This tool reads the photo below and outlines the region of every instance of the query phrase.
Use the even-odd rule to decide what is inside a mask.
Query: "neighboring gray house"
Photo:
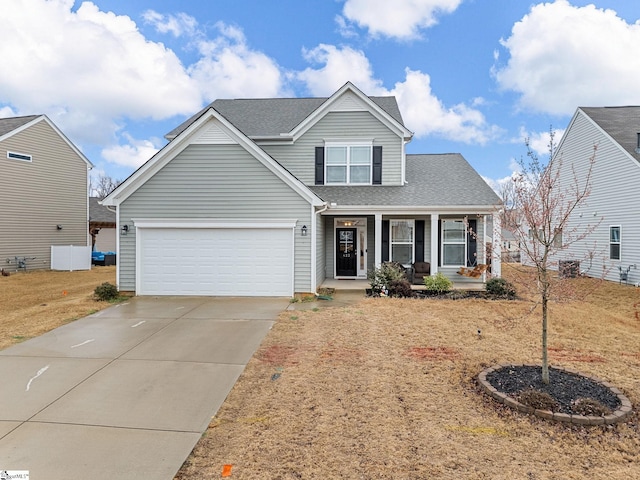
[[[92,251],[107,252],[116,251],[117,246],[116,239],[116,215],[114,211],[104,206],[99,203],[100,199],[97,197],[89,197],[89,230],[91,238]]]
[[[51,246],[64,245],[89,246],[88,221],[88,174],[92,164],[44,114],[0,119],[0,163],[2,164],[0,182],[0,266],[11,271],[19,268],[24,270],[51,268]]]
[[[594,146],[598,146],[592,173],[591,192],[583,205],[573,212],[567,229],[583,230],[597,225],[594,231],[585,239],[569,247],[559,256],[559,260],[576,260],[580,262],[580,270],[589,276],[605,278],[612,281],[620,281],[620,272],[628,272],[628,283],[640,283],[640,106],[619,107],[582,107],[577,109],[557,149],[555,158],[561,158],[561,181],[566,187],[574,177],[581,179],[585,177]]]
[[[101,202],[117,208],[118,229],[118,287],[142,295],[237,295],[290,296],[297,292],[313,292],[327,279],[364,279],[370,268],[390,259],[408,265],[418,261],[431,262],[431,274],[441,271],[456,280],[469,279],[455,275],[459,267],[488,262],[483,238],[493,236],[487,221],[500,199],[460,154],[407,155],[404,148],[413,135],[404,125],[394,97],[368,97],[349,82],[328,98],[217,100],[167,135],[168,144]],[[494,250],[493,273],[500,275],[499,233]],[[468,235],[467,226],[479,234]]]

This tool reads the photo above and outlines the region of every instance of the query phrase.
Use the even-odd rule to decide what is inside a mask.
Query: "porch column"
[[[431,275],[434,275],[438,273],[438,249],[439,241],[438,234],[439,214],[432,214],[431,217],[431,267]]]
[[[375,226],[374,235],[375,241],[374,264],[375,268],[379,268],[382,263],[382,214],[375,214]]]
[[[501,213],[497,212],[492,216],[493,220],[492,251],[492,263],[491,272],[493,277],[501,277],[501,246],[502,242],[501,235],[501,223],[500,214]]]

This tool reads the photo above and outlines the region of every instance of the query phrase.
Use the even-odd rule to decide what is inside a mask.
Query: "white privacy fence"
[[[70,245],[68,246],[51,246],[51,270],[58,270],[71,271],[78,270],[91,270],[91,246],[76,246]]]

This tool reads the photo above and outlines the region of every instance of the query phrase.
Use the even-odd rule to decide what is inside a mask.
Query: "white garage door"
[[[271,228],[257,229],[235,228],[139,228],[137,232],[138,238],[138,255],[139,295],[192,295],[215,296],[293,296],[293,232],[291,228]]]

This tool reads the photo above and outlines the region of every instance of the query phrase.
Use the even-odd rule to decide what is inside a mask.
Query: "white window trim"
[[[32,155],[16,152],[11,151],[7,151],[7,157],[8,159],[31,163],[33,159]],[[29,157],[27,158],[18,158],[20,157]]]
[[[324,171],[325,185],[334,185],[338,186],[347,185],[372,185],[373,181],[373,140],[334,141],[325,140],[325,146]],[[370,151],[369,164],[369,178],[368,182],[360,183],[353,183],[350,178],[351,174],[350,167],[351,167],[350,158],[350,147],[369,147]],[[328,181],[328,175],[327,171],[329,167],[343,165],[328,165],[327,159],[328,155],[328,149],[334,147],[347,147],[347,157],[345,166],[346,168],[346,182],[344,183],[332,182]],[[355,164],[357,165],[364,166],[364,164]]]
[[[389,219],[389,257],[390,261],[394,262],[393,253],[393,245],[411,245],[411,260],[410,265],[404,265],[405,267],[409,267],[415,263],[415,236],[416,232],[415,223],[415,219],[397,218],[393,219]],[[393,236],[393,221],[403,222],[407,222],[411,224],[412,228],[412,237],[411,242],[395,241],[394,243]]]
[[[441,219],[443,226],[441,229],[441,237],[440,239],[442,247],[442,267],[466,267],[467,263],[468,253],[467,230],[466,223],[463,218],[445,218]],[[445,260],[444,247],[446,245],[464,245],[463,262],[465,262],[461,265],[444,264]],[[464,235],[462,241],[445,241],[445,235],[444,222],[448,221],[461,222],[464,228],[463,231]]]
[[[609,237],[608,239],[609,249],[609,254],[610,260],[621,261],[622,257],[622,251],[621,247],[622,243],[622,232],[621,225],[610,225],[608,233]],[[611,228],[617,228],[619,232],[619,242],[611,242]],[[611,245],[618,245],[618,258],[611,258]]]

